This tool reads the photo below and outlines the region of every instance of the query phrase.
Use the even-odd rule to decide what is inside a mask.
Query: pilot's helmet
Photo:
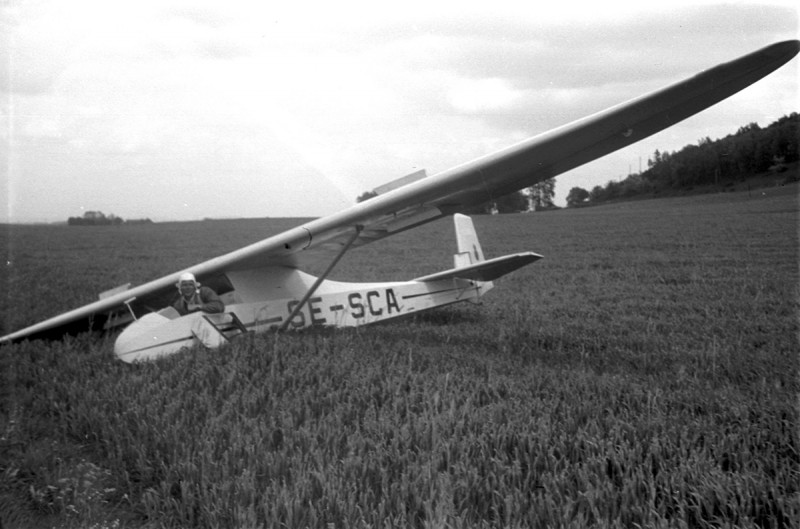
[[[181,284],[185,282],[190,282],[194,283],[195,286],[199,286],[199,284],[196,280],[194,275],[188,272],[181,275],[177,284],[179,288]]]

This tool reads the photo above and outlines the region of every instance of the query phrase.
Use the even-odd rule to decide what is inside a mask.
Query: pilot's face
[[[192,296],[196,290],[196,286],[194,282],[190,281],[181,281],[179,287],[179,289],[182,296],[187,298]]]

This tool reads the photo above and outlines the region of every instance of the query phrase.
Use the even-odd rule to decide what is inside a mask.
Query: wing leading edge
[[[800,41],[792,40],[774,44],[729,62],[717,66],[678,83],[618,105],[435,175],[417,180],[329,216],[315,220],[229,253],[68,312],[0,338],[0,343],[28,338],[58,336],[65,333],[100,328],[107,322],[110,313],[128,309],[143,311],[172,291],[180,273],[191,271],[202,281],[225,281],[224,272],[267,266],[298,267],[308,261],[335,254],[358,231],[353,248],[495,199],[557,175],[634,143],[671,126],[725,99],[759,80],[789,61],[800,51]]]

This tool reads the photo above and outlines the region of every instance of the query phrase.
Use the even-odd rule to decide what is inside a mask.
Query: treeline
[[[86,211],[82,217],[69,217],[67,223],[71,226],[99,226],[110,225],[133,224],[148,224],[153,222],[149,218],[125,220],[113,214],[106,215],[98,211]]]
[[[550,178],[523,189],[465,209],[463,213],[470,215],[512,213],[558,209],[554,204],[556,178]],[[356,199],[356,203],[360,203],[378,196],[380,194],[375,190],[362,192]]]
[[[786,170],[788,164],[798,161],[800,140],[800,115],[792,112],[763,129],[756,122],[739,128],[736,133],[714,141],[707,137],[702,139],[695,145],[688,145],[676,152],[661,152],[657,150],[648,161],[648,169],[639,173],[632,174],[622,181],[610,181],[604,186],[596,186],[590,191],[580,188],[574,188],[568,193],[567,204],[571,206],[646,195],[653,195],[670,190],[689,190],[697,186],[714,185],[726,187],[759,174],[770,172],[777,174]],[[786,181],[797,180],[797,175],[787,176]]]

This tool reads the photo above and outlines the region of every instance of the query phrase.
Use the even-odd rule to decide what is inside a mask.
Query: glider
[[[0,338],[0,343],[40,338],[52,338],[92,330],[108,330],[126,326],[115,342],[115,355],[125,362],[151,359],[199,343],[215,348],[240,333],[321,325],[342,326],[363,325],[462,301],[474,301],[492,288],[492,281],[541,257],[531,251],[485,260],[470,218],[459,213],[552,177],[634,143],[691,116],[740,91],[787,63],[800,51],[800,41],[792,40],[777,43],[700,73],[688,79],[589,116],[430,177],[421,172],[375,189],[377,196],[332,215],[315,220],[221,256],[133,288],[128,285],[101,294],[99,300]],[[452,214],[454,219],[458,249],[452,269],[406,281],[379,283],[345,283],[328,280],[329,273],[348,250]],[[177,295],[175,285],[183,273],[193,273],[201,283],[214,289],[227,305],[224,314],[195,312],[181,317],[168,305]],[[310,261],[328,263],[324,273],[317,278],[301,271]]]

